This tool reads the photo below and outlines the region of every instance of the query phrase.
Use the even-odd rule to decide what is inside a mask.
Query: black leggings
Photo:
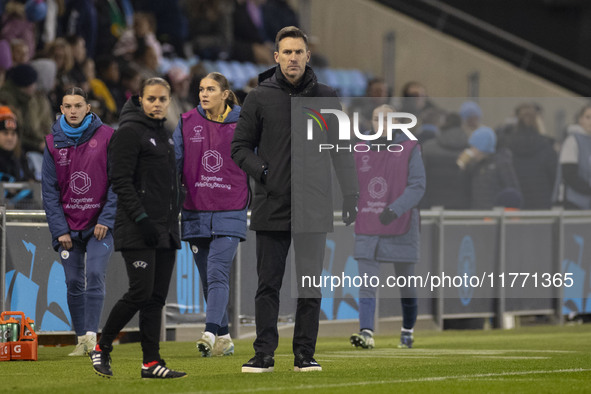
[[[176,249],[142,249],[140,250],[125,250],[121,252],[126,264],[129,281],[129,289],[114,306],[103,329],[99,344],[102,350],[109,353],[112,349],[112,344],[119,333],[139,310],[139,322],[140,336],[144,363],[160,360],[159,343],[161,324],[161,313],[164,306],[175,261]]]

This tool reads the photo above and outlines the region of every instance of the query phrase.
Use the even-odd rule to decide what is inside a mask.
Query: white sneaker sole
[[[247,367],[243,366],[241,371],[243,372],[241,373],[257,373],[272,372],[274,371],[274,367],[263,368],[251,367]]]
[[[311,367],[302,368],[295,366],[294,367],[294,371],[297,372],[309,372],[318,371],[322,371],[322,367],[321,366],[317,366]]]

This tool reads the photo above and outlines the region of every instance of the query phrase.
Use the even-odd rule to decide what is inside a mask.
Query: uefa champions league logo
[[[198,125],[193,128],[193,135],[190,137],[190,141],[193,142],[202,142],[204,139],[203,134],[202,136],[203,126],[199,125]]]

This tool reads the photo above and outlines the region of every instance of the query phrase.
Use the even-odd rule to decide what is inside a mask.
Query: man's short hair
[[[279,42],[285,38],[291,37],[292,38],[302,38],[305,43],[307,50],[308,48],[308,38],[306,34],[302,30],[295,26],[288,26],[283,28],[277,33],[275,41],[275,51],[279,51]]]

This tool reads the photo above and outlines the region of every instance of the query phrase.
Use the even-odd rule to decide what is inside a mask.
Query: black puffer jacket
[[[278,66],[259,75],[259,84],[247,97],[242,108],[232,143],[232,158],[244,171],[256,180],[250,230],[259,231],[327,232],[333,230],[333,213],[331,183],[331,158],[343,195],[358,194],[358,189],[355,166],[352,154],[342,151],[318,154],[318,141],[306,141],[305,119],[300,110],[292,113],[292,98],[328,98],[321,103],[340,108],[335,90],[318,82],[312,69],[308,66],[299,85],[294,87],[285,78]],[[334,116],[327,116],[328,132],[314,134],[327,142],[336,144],[338,127]],[[267,166],[268,172],[265,184],[261,184],[261,175]],[[296,207],[292,216],[292,204]],[[292,124],[296,125],[292,134]]]
[[[160,231],[160,237],[156,248],[180,248],[179,227],[178,216],[182,202],[175,162],[174,144],[170,133],[164,127],[164,121],[148,118],[141,109],[136,95],[128,100],[121,112],[120,126],[113,136],[109,144],[110,178],[113,190],[118,198],[114,232],[115,250],[148,248],[143,239],[139,230],[139,226],[135,221],[140,215],[147,214],[153,224]]]
[[[552,147],[553,141],[542,135],[535,129],[522,126],[517,126],[507,139],[507,147],[512,151],[514,168],[517,175],[523,196],[523,209],[535,209],[540,210],[551,209],[552,205],[552,195],[556,176],[558,156]]]
[[[426,174],[426,192],[420,206],[424,208],[429,208],[433,206],[442,206],[447,209],[470,209],[470,179],[468,174],[460,169],[456,163],[458,157],[464,149],[468,148],[468,137],[461,127],[454,127],[448,129],[444,129],[434,138],[424,143],[422,151]]]

